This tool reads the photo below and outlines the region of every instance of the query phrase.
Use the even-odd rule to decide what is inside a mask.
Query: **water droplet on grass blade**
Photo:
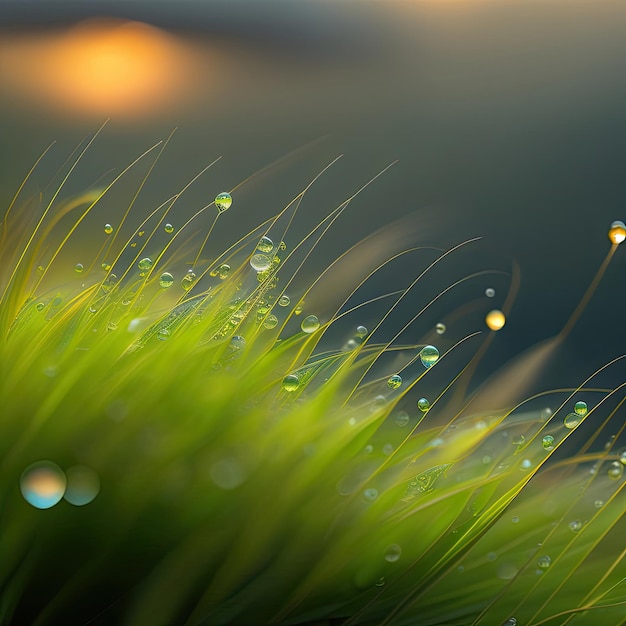
[[[359,325],[356,329],[356,336],[360,338],[362,338],[366,337],[368,333],[368,329],[364,326],[363,325]]]
[[[549,556],[545,555],[541,557],[540,557],[537,562],[537,567],[541,569],[541,570],[545,570],[549,568],[551,564],[551,559]]]
[[[582,401],[580,401],[575,403],[574,409],[575,413],[576,413],[581,416],[585,416],[588,412],[588,408],[586,403]]]
[[[424,367],[429,368],[436,363],[439,358],[439,352],[436,347],[431,345],[427,345],[422,348],[420,352],[420,359]]]
[[[428,411],[430,407],[430,402],[424,396],[417,401],[417,405],[419,410],[424,413]]]
[[[301,327],[302,331],[309,334],[314,332],[319,329],[320,325],[319,319],[314,315],[309,315],[303,319],[301,323]]]
[[[112,234],[114,229],[113,229],[112,225],[107,223],[104,227],[104,232],[108,235]]]
[[[386,561],[392,563],[396,562],[400,559],[402,551],[400,546],[397,544],[391,544],[386,548],[384,557]]]
[[[485,295],[490,298],[493,298],[495,295],[495,290],[492,288],[487,288],[485,291]]]
[[[290,297],[284,294],[279,297],[278,301],[278,305],[282,307],[284,307],[289,306],[290,302]]]
[[[271,259],[268,255],[260,253],[252,255],[250,260],[250,264],[253,269],[258,272],[262,272],[269,269],[272,263]]]
[[[215,205],[219,213],[221,213],[227,210],[231,207],[232,203],[232,196],[227,192],[221,192],[216,196],[215,201]]]
[[[84,267],[82,263],[77,263],[74,267],[75,272],[78,273],[82,273],[84,269]]]
[[[271,314],[264,319],[263,326],[267,329],[272,329],[277,326],[278,322],[278,318],[275,315]]]
[[[196,278],[196,274],[192,270],[188,270],[188,272],[183,277],[181,281],[181,285],[184,290],[189,291],[193,286],[195,282]]]
[[[608,232],[608,236],[610,240],[613,244],[619,244],[623,242],[626,238],[626,226],[623,222],[618,220],[612,223]]]
[[[403,427],[407,425],[409,421],[409,416],[407,412],[405,411],[399,411],[394,417],[394,421],[399,427]]]
[[[151,269],[153,262],[149,257],[145,257],[138,262],[138,268],[143,271],[147,271]]]
[[[300,384],[300,381],[297,375],[293,374],[289,374],[283,378],[282,383],[282,389],[288,392],[293,392],[297,390]]]
[[[157,338],[162,341],[165,341],[169,339],[171,334],[169,329],[165,328],[161,328],[157,333]]]
[[[485,319],[486,324],[490,330],[497,331],[501,329],[506,324],[506,319],[502,311],[498,310],[491,310],[487,315]]]
[[[622,477],[623,473],[624,466],[618,461],[613,461],[609,466],[607,473],[610,479],[616,480]]]
[[[256,248],[260,253],[268,254],[272,252],[274,248],[274,244],[272,240],[267,236],[263,236],[259,241]]]
[[[388,379],[387,384],[390,389],[398,389],[402,384],[402,379],[400,375],[398,374],[394,374],[396,375],[393,375]]]
[[[435,329],[437,333],[437,334],[441,335],[445,333],[446,331],[446,325],[442,323],[437,323]]]
[[[172,224],[168,223],[166,223],[164,227],[165,232],[169,234],[170,234],[174,232],[174,228]]]
[[[573,429],[581,423],[582,419],[578,413],[573,412],[566,415],[564,419],[564,423],[565,427],[569,429]]]
[[[168,288],[172,286],[174,282],[174,278],[172,274],[168,272],[165,272],[160,275],[159,279],[159,283],[160,287],[164,289]]]
[[[543,448],[547,451],[550,451],[554,449],[555,445],[555,440],[553,436],[551,435],[545,435],[542,440],[542,444]]]

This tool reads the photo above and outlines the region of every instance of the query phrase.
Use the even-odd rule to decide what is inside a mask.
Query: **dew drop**
[[[104,232],[108,235],[112,234],[114,229],[113,229],[112,225],[107,223],[104,227]]]
[[[151,269],[153,262],[149,257],[145,257],[138,262],[138,268],[143,271],[147,271]]]
[[[394,449],[393,445],[390,443],[388,443],[383,446],[382,451],[386,456],[388,456],[392,454]]]
[[[607,473],[610,479],[616,480],[622,477],[623,473],[624,466],[618,461],[613,461],[609,466]]]
[[[400,427],[403,427],[407,425],[409,421],[409,416],[407,412],[402,410],[395,414],[394,418],[394,422]]]
[[[545,435],[542,440],[542,444],[543,448],[547,451],[551,451],[554,449],[555,445],[555,440],[553,436],[551,435]]]
[[[75,506],[83,506],[93,501],[100,491],[100,480],[98,474],[91,468],[84,466],[74,466],[66,469],[67,483],[67,487],[63,496],[66,501]]]
[[[82,273],[84,269],[84,267],[82,263],[77,263],[74,267],[75,272],[78,273]]]
[[[579,520],[574,520],[569,523],[569,527],[572,532],[576,533],[580,531],[582,527],[582,522]]]
[[[574,409],[575,413],[576,413],[581,416],[585,416],[588,412],[588,408],[586,403],[582,401],[580,401],[575,403]]]
[[[512,522],[515,523],[519,523],[519,517],[517,516],[513,516],[511,519]]]
[[[495,290],[492,288],[487,288],[485,291],[485,295],[490,298],[493,298],[495,295]]]
[[[282,383],[282,389],[288,392],[293,392],[297,390],[300,384],[300,380],[298,376],[294,374],[289,374],[283,378]]]
[[[420,354],[420,359],[424,367],[429,368],[436,363],[439,358],[439,352],[437,348],[431,345],[426,345],[421,349]]]
[[[265,319],[263,323],[263,326],[267,329],[272,329],[276,327],[278,323],[278,318],[273,314],[269,314]]]
[[[378,490],[374,488],[368,488],[364,490],[363,495],[367,501],[375,501],[378,496]]]
[[[576,412],[572,412],[567,414],[564,419],[564,423],[565,427],[569,429],[573,429],[580,424],[582,420],[580,415]]]
[[[219,213],[221,213],[227,210],[231,207],[232,203],[232,196],[227,192],[222,192],[217,195],[215,199],[215,204],[217,209]]]
[[[300,315],[303,311],[302,303],[295,306],[294,313],[296,316]]]
[[[256,249],[262,253],[267,254],[271,253],[274,248],[274,244],[272,240],[266,236],[262,236],[257,245]]]
[[[610,240],[613,244],[619,244],[623,242],[626,238],[626,225],[621,221],[614,221],[611,225],[608,232],[608,236]]]
[[[421,397],[417,402],[417,406],[420,411],[424,413],[428,411],[430,408],[430,403],[428,399],[424,397]]]
[[[396,375],[393,375],[388,379],[387,384],[390,389],[398,389],[402,384],[402,379],[400,375],[398,374],[394,374]]]
[[[309,315],[303,319],[301,323],[301,327],[302,331],[309,334],[314,332],[319,329],[320,325],[319,319],[314,315]]]
[[[111,270],[112,265],[106,262],[104,262],[101,264],[101,268],[105,271],[107,272]]]
[[[167,328],[161,328],[157,333],[157,337],[159,340],[164,341],[168,340],[171,334],[169,329]]]
[[[173,233],[174,231],[174,227],[172,224],[168,223],[166,223],[164,227],[165,232],[169,234]]]
[[[512,617],[508,619],[501,625],[504,626],[517,626],[517,619],[514,617]],[[517,574],[517,569],[516,572]]]
[[[55,505],[62,499],[66,489],[67,483],[67,478],[63,471],[55,464],[49,461],[39,461],[28,466],[21,475],[20,482],[20,489],[22,494],[26,501],[34,507],[40,509],[48,509]]]
[[[504,315],[501,310],[494,309],[488,313],[485,319],[485,322],[489,329],[496,331],[500,330],[506,323],[506,319]]]
[[[524,459],[520,464],[520,468],[522,471],[526,471],[532,468],[532,461],[529,459]]]
[[[118,326],[116,323],[111,321],[107,325],[107,330],[109,331],[113,331],[117,330]]]
[[[604,501],[600,499],[598,499],[594,501],[594,507],[598,509],[603,507],[604,505]]]
[[[189,291],[193,286],[195,282],[196,278],[196,274],[192,270],[188,270],[188,271],[183,277],[181,281],[181,285],[184,290]]]
[[[386,578],[382,577],[376,582],[376,586],[379,587],[383,587],[385,584],[385,579]]]
[[[244,337],[239,335],[234,335],[231,339],[229,343],[230,349],[234,351],[238,351],[244,348],[246,344],[246,341]]]
[[[359,325],[356,329],[356,336],[360,338],[362,338],[366,337],[368,333],[368,329],[364,326],[363,325]]]
[[[552,409],[548,407],[545,407],[541,412],[540,416],[542,420],[546,421],[551,417],[552,413]]]
[[[400,546],[397,544],[391,544],[386,548],[385,552],[384,557],[386,561],[392,563],[396,562],[400,559],[402,551]]]
[[[37,311],[42,311],[45,307],[45,303],[41,302],[38,302],[35,307]]]
[[[546,570],[550,567],[551,563],[551,559],[549,556],[545,555],[541,557],[540,557],[537,562],[537,566],[542,570]]]
[[[282,307],[284,307],[289,306],[290,302],[290,297],[284,294],[279,297],[278,301],[278,305]]]
[[[623,450],[618,450],[619,457],[619,461],[623,464],[621,465],[626,465],[626,449],[621,449]]]
[[[168,272],[165,272],[160,275],[159,279],[159,283],[160,287],[164,289],[168,288],[172,286],[174,282],[174,278],[172,274]]]
[[[446,325],[442,323],[437,323],[435,329],[437,334],[441,335],[445,333],[446,331]]]
[[[220,265],[217,271],[217,275],[221,280],[225,280],[227,277],[231,269],[230,265],[225,263],[225,264]]]
[[[258,272],[262,272],[268,270],[271,266],[272,262],[270,257],[268,255],[260,253],[252,255],[250,260],[250,264],[253,269]]]

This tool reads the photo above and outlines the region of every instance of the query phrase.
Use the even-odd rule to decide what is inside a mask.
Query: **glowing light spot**
[[[20,480],[20,489],[23,496],[27,502],[36,508],[43,509],[48,509],[55,505],[62,499],[66,489],[67,483],[67,478],[63,471],[55,464],[49,461],[41,461],[33,464],[26,468],[23,473]]]
[[[608,237],[612,243],[618,245],[622,243],[626,238],[626,225],[621,221],[614,221],[611,226],[608,232]]]
[[[67,482],[67,487],[63,496],[66,501],[75,506],[83,506],[93,501],[100,491],[100,480],[97,473],[91,468],[84,466],[74,466],[66,470]]]
[[[506,319],[502,311],[498,310],[491,310],[487,315],[485,319],[486,324],[491,330],[496,331],[500,330],[506,323]]]

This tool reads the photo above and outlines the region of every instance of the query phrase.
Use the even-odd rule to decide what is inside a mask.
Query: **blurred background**
[[[176,208],[186,215],[267,165],[281,161],[240,190],[234,224],[252,226],[280,209],[337,155],[345,155],[316,188],[303,219],[314,223],[396,158],[399,162],[360,196],[348,217],[325,243],[328,255],[392,222],[409,218],[412,230],[400,247],[419,242],[446,247],[477,235],[485,237],[461,263],[460,271],[476,262],[508,272],[516,261],[521,271],[520,290],[504,330],[497,335],[486,369],[560,331],[610,248],[607,232],[611,221],[626,218],[624,171],[626,151],[626,4],[621,0],[437,0],[377,1],[142,0],[73,2],[1,0],[0,9],[0,201],[5,207],[34,161],[53,140],[57,142],[35,180],[43,188],[81,140],[110,118],[68,190],[81,190],[112,170],[117,172],[138,155],[177,128],[138,204],[148,211],[170,196],[219,155],[223,157]],[[564,381],[556,370],[552,384],[572,384],[624,351],[626,250],[620,249],[561,357]],[[493,308],[502,305],[509,281],[496,280]],[[473,297],[484,297],[485,284],[479,284]],[[416,293],[410,306],[423,305]]]

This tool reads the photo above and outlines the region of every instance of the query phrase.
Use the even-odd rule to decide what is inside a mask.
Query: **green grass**
[[[349,249],[312,280],[304,281],[306,266],[323,245],[323,236],[355,196],[338,205],[306,236],[293,241],[291,233],[308,186],[280,212],[215,255],[214,225],[237,212],[237,193],[229,210],[220,213],[213,202],[201,208],[188,223],[176,224],[172,215],[178,194],[148,214],[137,215],[133,200],[108,235],[98,211],[112,185],[73,196],[64,191],[80,155],[64,169],[54,191],[29,199],[22,188],[4,218],[0,235],[0,401],[1,411],[0,624],[123,624],[142,626],[189,624],[297,624],[492,625],[623,624],[626,607],[622,433],[624,388],[602,388],[602,371],[572,382],[572,388],[539,393],[520,405],[475,412],[467,383],[492,334],[484,326],[452,340],[422,323],[424,311],[456,286],[447,284],[413,316],[389,326],[406,301],[441,262],[454,263],[455,255],[474,241],[437,253],[419,267],[412,248],[356,273],[344,293],[332,277],[362,248]],[[44,510],[30,505],[20,491],[31,464],[42,461],[54,463],[68,478],[66,499]],[[409,264],[419,269],[399,288],[366,299],[368,279]],[[574,429],[563,422],[581,399],[589,404]],[[427,367],[421,361],[427,344],[439,346],[440,357]],[[271,267],[258,273],[250,266],[251,256],[263,253]],[[301,331],[302,319],[317,315],[321,325]],[[78,507],[66,501],[82,493],[88,502]],[[418,410],[417,399],[428,397],[428,411]],[[46,483],[33,486],[45,496]],[[396,373],[401,385],[387,382]],[[619,359],[607,367],[624,368]]]

